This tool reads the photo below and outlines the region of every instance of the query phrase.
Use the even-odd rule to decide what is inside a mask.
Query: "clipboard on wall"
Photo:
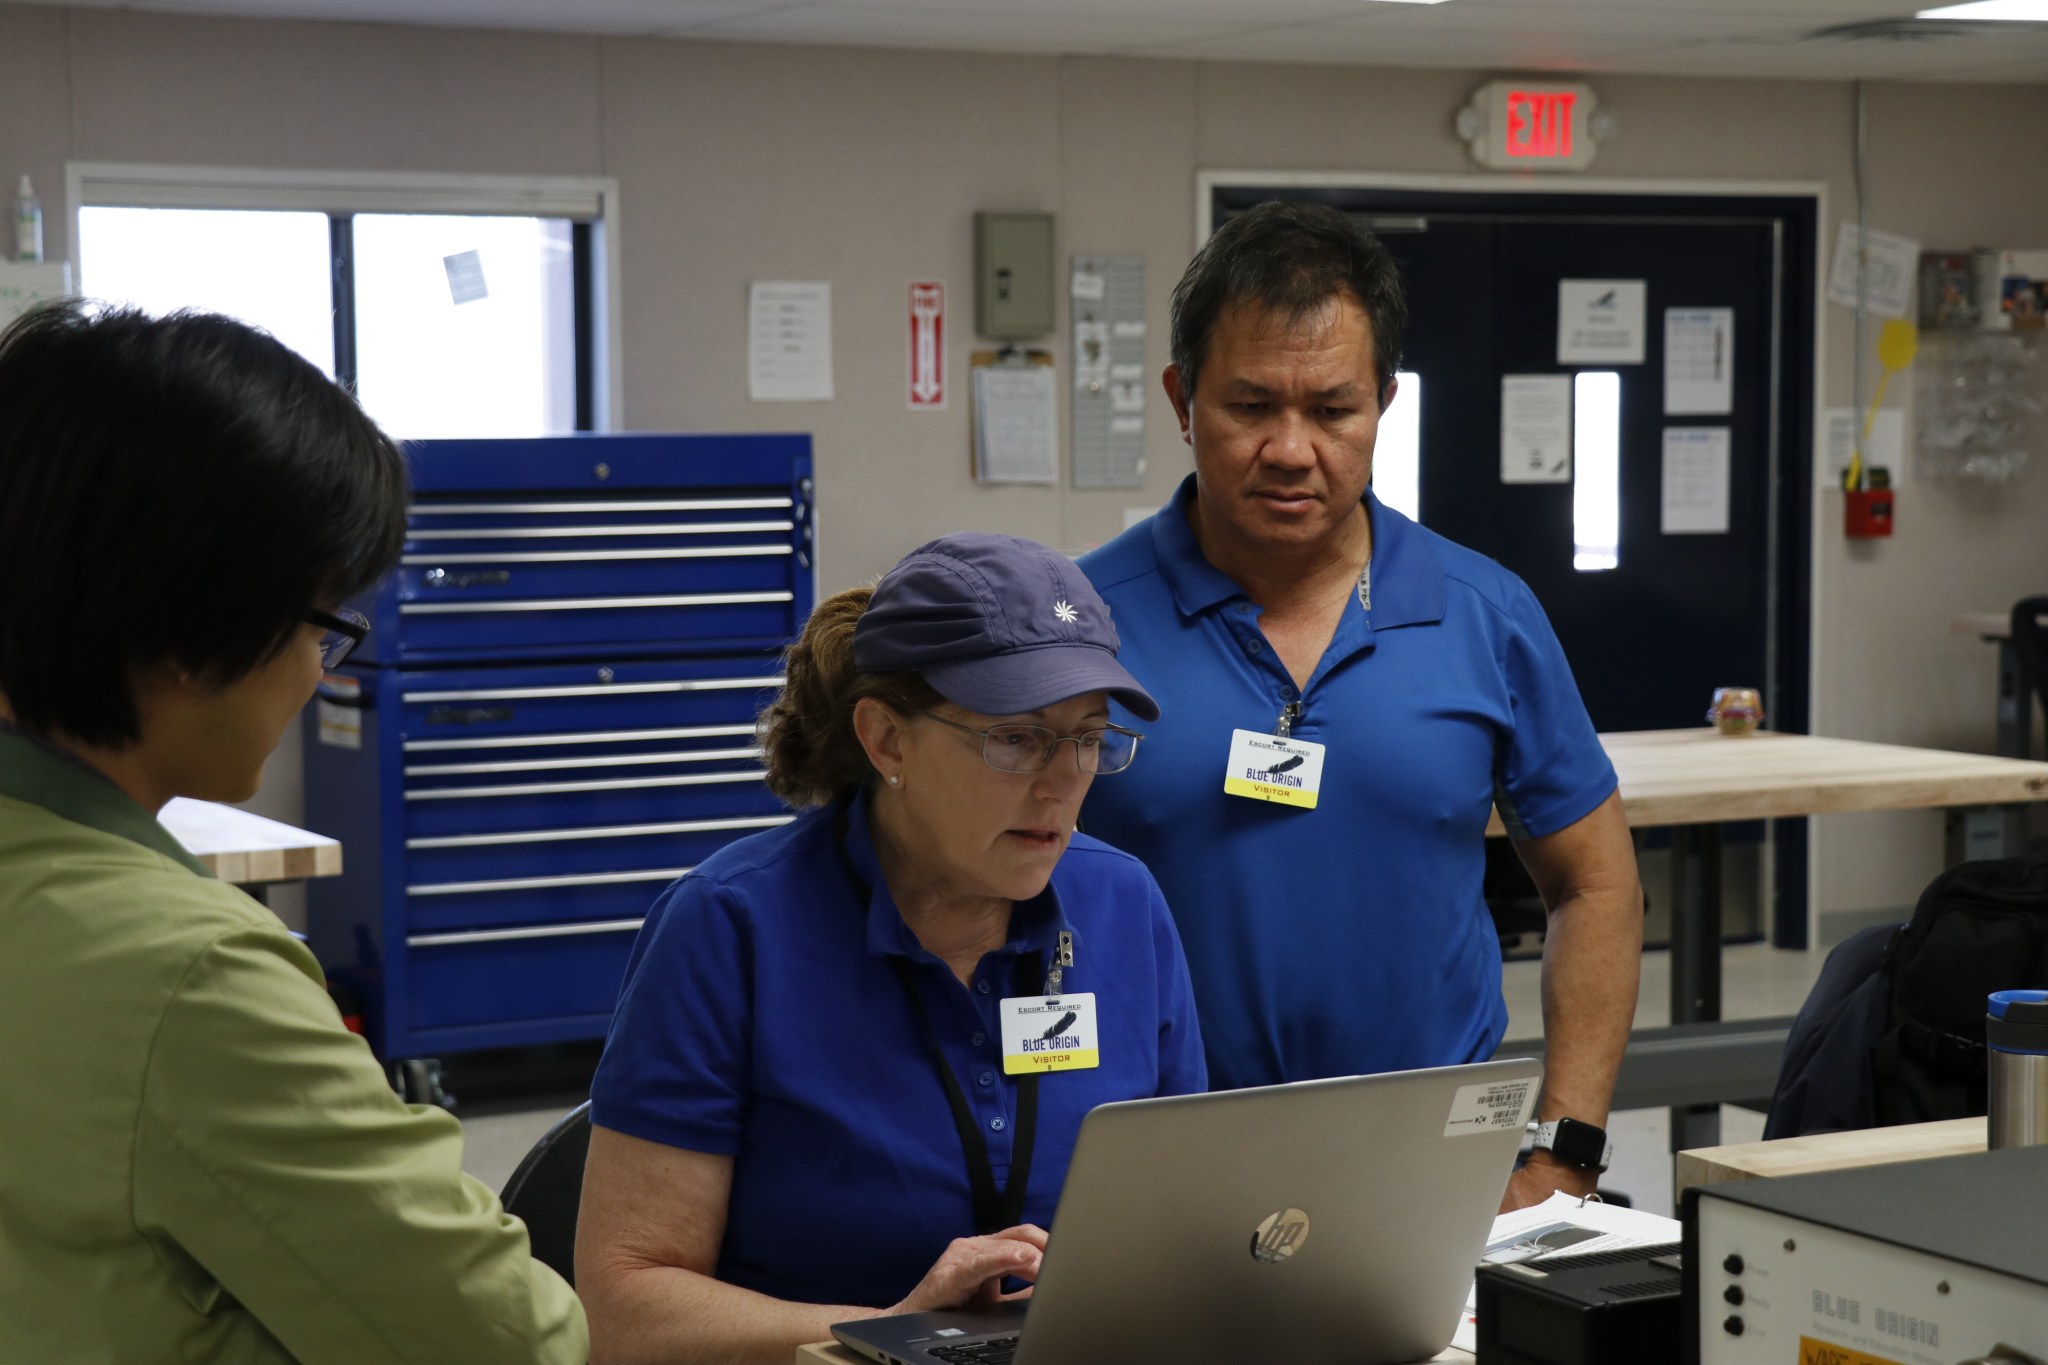
[[[995,484],[1055,484],[1058,480],[1057,386],[1050,352],[1009,348],[971,352],[972,470],[976,482]]]

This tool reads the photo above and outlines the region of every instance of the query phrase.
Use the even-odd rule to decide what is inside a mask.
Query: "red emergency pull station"
[[[1871,470],[1873,487],[1845,490],[1845,533],[1848,538],[1866,538],[1889,537],[1892,533],[1894,502],[1894,490],[1890,488],[1882,470]]]

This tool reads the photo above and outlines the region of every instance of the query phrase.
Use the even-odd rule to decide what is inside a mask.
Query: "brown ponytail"
[[[876,777],[852,725],[853,708],[862,697],[873,697],[906,718],[928,712],[944,699],[916,672],[860,673],[853,663],[853,633],[872,596],[871,586],[845,590],[817,604],[799,637],[784,653],[784,690],[759,716],[758,728],[769,788],[792,807],[808,809],[847,796]]]

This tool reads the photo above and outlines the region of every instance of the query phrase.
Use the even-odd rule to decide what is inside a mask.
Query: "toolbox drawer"
[[[633,433],[522,439],[437,440],[408,443],[413,488],[399,567],[357,602],[372,630],[306,719],[307,813],[347,846],[347,870],[309,888],[308,934],[331,978],[359,998],[371,1043],[388,1058],[602,1036],[640,923],[665,887],[732,841],[794,820],[765,784],[754,722],[782,685],[780,653],[812,608],[814,529],[810,438],[799,435],[670,435]]]

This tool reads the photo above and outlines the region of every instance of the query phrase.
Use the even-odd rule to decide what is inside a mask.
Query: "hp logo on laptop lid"
[[[1298,1208],[1288,1208],[1269,1215],[1259,1223],[1251,1237],[1250,1250],[1253,1259],[1262,1263],[1277,1263],[1290,1257],[1306,1240],[1310,1227],[1308,1215]]]

